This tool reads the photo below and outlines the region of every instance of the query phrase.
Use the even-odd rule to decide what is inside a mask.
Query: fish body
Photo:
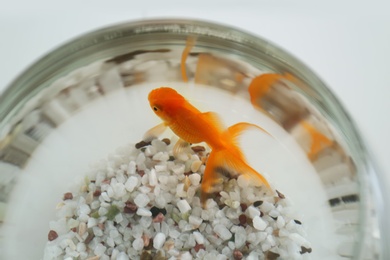
[[[252,181],[259,185],[264,184],[269,187],[267,180],[259,173],[248,165],[240,148],[239,148],[237,139],[241,133],[249,128],[256,128],[265,132],[262,128],[253,124],[242,122],[225,129],[217,114],[212,112],[202,112],[192,105],[173,89],[166,87],[162,87],[151,91],[148,97],[150,105],[156,115],[160,117],[164,122],[160,125],[149,130],[146,136],[155,136],[160,134],[164,128],[168,127],[180,138],[179,143],[196,143],[205,142],[210,146],[211,150],[206,166],[202,182],[202,202],[206,199],[210,193],[214,192],[217,185],[220,184],[221,176],[228,174],[242,174]]]

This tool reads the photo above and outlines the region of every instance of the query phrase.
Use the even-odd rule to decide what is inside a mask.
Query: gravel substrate
[[[302,223],[291,215],[291,208],[288,199],[281,193],[267,194],[258,187],[254,187],[241,176],[236,179],[226,179],[223,185],[223,190],[207,201],[203,209],[199,197],[200,185],[208,153],[204,146],[194,146],[176,157],[172,157],[172,146],[169,139],[154,140],[150,143],[140,143],[120,148],[106,159],[94,165],[78,191],[65,193],[62,202],[58,204],[58,220],[51,222],[44,259],[86,259],[90,260],[165,259],[300,259],[311,252],[311,245],[306,239]]]

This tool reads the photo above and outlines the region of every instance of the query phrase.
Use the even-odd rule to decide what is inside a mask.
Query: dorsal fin
[[[214,112],[205,112],[201,114],[206,118],[207,122],[208,121],[217,127],[221,132],[225,131],[226,128],[222,120],[218,114]]]

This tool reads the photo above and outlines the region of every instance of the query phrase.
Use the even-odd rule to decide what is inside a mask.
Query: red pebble
[[[160,211],[160,213],[158,213],[156,217],[153,218],[153,222],[156,223],[161,223],[164,219],[165,218],[164,213],[163,215]]]
[[[243,212],[247,209],[247,205],[245,203],[241,203],[240,205],[241,209]]]
[[[139,170],[137,171],[140,176],[143,177],[145,175],[145,171],[143,170]]]
[[[101,191],[100,190],[96,190],[93,194],[94,197],[97,197],[101,195]]]
[[[239,217],[240,226],[241,224],[243,226],[247,224],[247,216],[245,214],[241,214]]]
[[[201,249],[205,250],[205,248],[204,244],[196,244],[194,248],[195,252],[199,252]]]
[[[233,251],[233,256],[235,260],[239,260],[243,259],[243,253],[240,251],[236,249],[236,250]]]
[[[70,192],[68,192],[64,194],[63,199],[64,200],[72,200],[73,198],[73,194]]]
[[[136,212],[138,208],[137,205],[130,201],[128,201],[127,200],[126,205],[124,209],[124,212],[127,213],[132,214]]]
[[[56,240],[54,239],[58,238],[58,235],[56,231],[52,230],[50,230],[48,234],[48,240],[51,241]]]

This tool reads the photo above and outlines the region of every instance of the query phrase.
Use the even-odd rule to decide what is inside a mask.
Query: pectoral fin
[[[161,123],[153,127],[146,132],[143,137],[143,140],[147,142],[152,140],[158,137],[166,130],[167,126],[166,127],[165,123]]]

